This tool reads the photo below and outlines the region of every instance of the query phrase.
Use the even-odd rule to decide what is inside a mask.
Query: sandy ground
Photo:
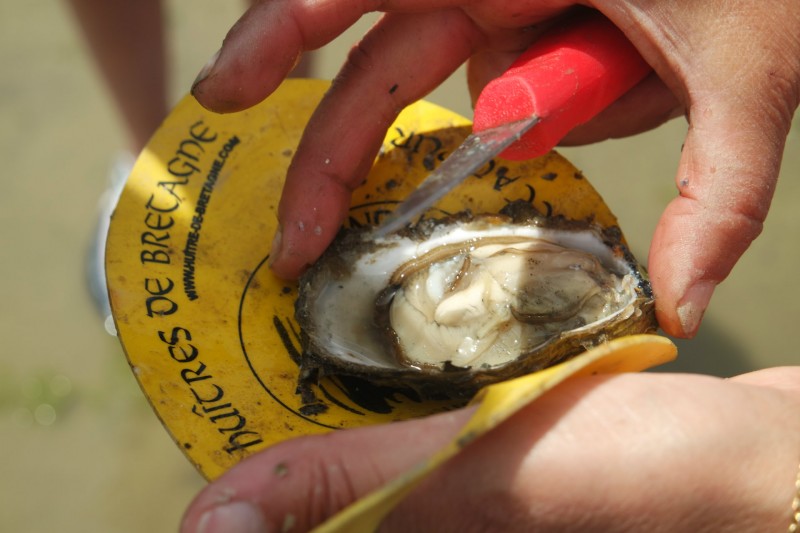
[[[175,531],[183,509],[203,483],[160,426],[134,381],[116,339],[106,334],[88,296],[84,281],[84,256],[95,222],[96,204],[115,153],[125,144],[124,132],[69,13],[61,3],[51,0],[5,0],[0,6],[0,144],[5,175],[0,196],[0,228],[2,301],[0,315],[0,466],[0,530],[17,533],[50,531],[81,532]],[[781,181],[764,233],[717,292],[700,335],[693,342],[680,342],[680,360],[668,369],[725,375],[798,361],[793,332],[800,312],[800,289],[795,281],[799,254],[800,217],[796,207],[800,202],[800,127],[796,127],[789,141]],[[656,131],[631,139],[563,151],[593,182],[616,211],[636,254],[644,258],[660,210],[675,193],[673,177],[686,124],[678,119]],[[174,101],[183,94],[239,13],[241,5],[203,0],[168,1]],[[331,78],[347,46],[362,28],[341,38],[338,46],[318,56],[316,76]],[[430,99],[467,114],[469,108],[460,79],[453,79]]]

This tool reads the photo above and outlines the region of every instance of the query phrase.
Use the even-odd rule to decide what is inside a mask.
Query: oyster
[[[618,228],[602,230],[590,223],[540,215],[527,201],[510,203],[501,214],[473,216],[467,213],[441,220],[427,220],[412,229],[375,241],[367,228],[344,230],[323,256],[301,279],[296,315],[303,333],[302,375],[342,374],[361,377],[380,383],[412,387],[425,398],[468,397],[483,386],[556,364],[608,339],[623,335],[656,330],[651,289],[640,267],[623,243]]]

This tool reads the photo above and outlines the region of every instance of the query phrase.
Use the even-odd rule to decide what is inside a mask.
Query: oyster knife
[[[375,237],[382,237],[400,229],[435,203],[466,178],[518,139],[539,121],[538,117],[532,116],[494,127],[469,135],[461,145],[432,173],[425,179],[423,183],[396,208],[385,222],[375,230]]]
[[[395,210],[374,232],[374,237],[382,237],[407,225],[473,173],[497,155],[514,160],[532,159],[546,154],[573,128],[590,120],[638,83],[651,72],[650,67],[618,28],[596,12],[588,11],[572,19],[568,25],[559,26],[543,35],[526,50],[503,74],[486,85],[476,102],[473,123],[473,133],[431,174]]]

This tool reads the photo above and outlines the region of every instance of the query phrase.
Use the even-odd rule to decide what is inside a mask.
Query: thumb
[[[715,23],[716,40],[703,45],[699,38],[676,61],[674,83],[687,101],[689,127],[676,178],[679,196],[671,201],[660,219],[651,245],[648,267],[656,300],[657,317],[662,328],[670,335],[689,338],[695,334],[715,287],[727,277],[735,263],[761,231],[774,193],[785,143],[800,96],[800,43],[793,30],[781,33],[779,27],[795,28],[800,19],[800,8],[785,12],[767,9],[757,24],[750,24],[755,17],[745,10],[731,12]],[[747,16],[745,24],[735,17]]]
[[[785,141],[790,120],[768,112],[752,97],[748,106],[743,106],[737,98],[729,98],[724,102],[717,93],[716,102],[708,101],[699,102],[691,107],[690,124],[676,178],[679,196],[670,202],[660,220],[652,242],[648,264],[657,303],[657,314],[660,325],[668,334],[689,338],[695,334],[716,285],[727,277],[735,263],[761,231],[774,193]],[[752,110],[743,116],[744,109]]]
[[[426,418],[387,425],[361,428],[283,442],[246,459],[207,486],[193,501],[183,517],[181,533],[206,533],[225,532],[250,533],[272,531],[307,531],[326,520],[351,503],[430,456],[450,440],[471,414],[471,409],[463,409]]]

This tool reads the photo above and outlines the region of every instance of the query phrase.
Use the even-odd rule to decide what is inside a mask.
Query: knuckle
[[[309,477],[308,490],[304,512],[310,523],[315,524],[321,523],[335,514],[349,504],[357,499],[358,495],[346,464],[336,458],[326,457],[319,457],[310,464],[308,473]]]

